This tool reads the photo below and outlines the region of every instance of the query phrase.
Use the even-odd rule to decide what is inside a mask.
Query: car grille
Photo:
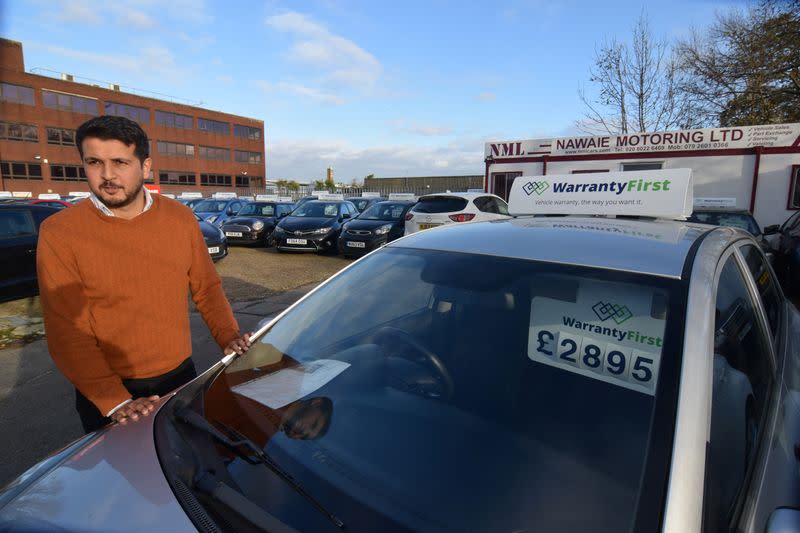
[[[368,230],[347,230],[347,234],[351,235],[355,235],[362,236],[370,235],[372,232]]]
[[[297,231],[286,231],[287,236],[311,236],[316,234],[314,230],[305,231],[299,230],[295,230]]]
[[[231,224],[225,224],[222,229],[224,231],[239,232],[251,232],[251,227],[243,225]]]

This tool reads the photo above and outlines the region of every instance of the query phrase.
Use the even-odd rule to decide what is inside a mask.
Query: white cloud
[[[295,62],[315,68],[324,73],[328,80],[363,89],[369,89],[373,87],[382,73],[382,66],[374,56],[350,40],[332,33],[323,25],[302,14],[295,12],[288,12],[267,18],[265,22],[268,27],[278,31],[292,34],[295,39],[288,52],[288,57]]]
[[[205,0],[169,0],[167,3],[156,2],[156,8],[160,10],[165,9],[169,16],[177,20],[186,21],[199,24],[209,24],[213,22],[214,18],[208,11],[208,7]],[[234,6],[228,4],[226,9],[238,9]]]
[[[46,50],[51,53],[112,69],[136,75],[151,74],[176,82],[186,79],[188,73],[176,65],[174,57],[168,49],[161,47],[154,46],[141,49],[137,56],[115,55],[88,52],[61,47],[51,46],[45,46]]]
[[[428,136],[443,136],[452,134],[454,130],[448,126],[436,125],[423,125],[415,123],[407,123],[404,121],[392,121],[390,124],[394,132]]]
[[[485,102],[491,102],[496,100],[496,94],[492,92],[483,92],[478,95],[478,100]]]
[[[179,32],[174,35],[180,40],[187,44],[191,48],[195,50],[200,50],[209,46],[215,42],[215,38],[211,35],[205,35],[193,37],[184,32]]]
[[[355,146],[345,140],[303,139],[279,139],[268,142],[266,155],[268,175],[272,179],[289,179],[306,180],[323,179],[327,166],[333,166],[336,171],[337,180],[348,182],[354,178],[361,179],[369,173],[381,177],[448,175],[477,175],[483,173],[483,140],[473,139],[463,139],[437,147],[428,147],[411,145],[383,146],[363,148]]]
[[[130,6],[123,3],[114,3],[106,5],[106,9],[116,17],[116,20],[126,27],[133,27],[139,29],[150,29],[156,27],[158,24],[155,19],[143,11],[135,9]]]
[[[215,79],[220,82],[222,83],[229,84],[233,82],[233,77],[228,75],[217,75]]]
[[[281,92],[291,94],[316,101],[324,104],[339,105],[346,103],[344,99],[336,95],[322,92],[321,90],[299,84],[286,82],[280,82],[274,83],[262,80],[254,82],[258,87],[267,92]]]
[[[97,25],[103,22],[103,18],[100,14],[96,5],[86,0],[67,0],[58,4],[61,9],[54,13],[50,13],[54,18],[60,22],[73,23],[78,23],[92,25]]]

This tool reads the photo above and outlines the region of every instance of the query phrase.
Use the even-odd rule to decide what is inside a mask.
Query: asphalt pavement
[[[48,353],[46,340],[39,340],[19,347],[0,350],[0,419],[0,487],[4,486],[37,462],[84,434],[74,407],[74,389],[55,366]],[[232,306],[242,332],[254,330],[260,320],[277,315],[314,287],[315,283],[254,301],[234,302]],[[191,312],[193,358],[199,374],[223,356],[198,312]]]

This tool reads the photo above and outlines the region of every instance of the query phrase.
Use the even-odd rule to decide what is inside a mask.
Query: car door
[[[786,459],[775,454],[772,446],[776,438],[774,423],[775,407],[781,395],[776,356],[776,347],[782,338],[785,302],[763,254],[757,244],[748,239],[731,246],[722,257],[718,265],[716,277],[713,353],[712,403],[706,469],[704,503],[704,530],[709,531],[763,531],[766,521],[763,509],[770,508],[779,498],[762,490],[769,462],[786,467]]]
[[[6,298],[13,297],[22,286],[35,283],[36,277],[36,225],[30,210],[23,208],[2,208],[0,212],[0,252],[4,258],[0,263],[0,296]]]

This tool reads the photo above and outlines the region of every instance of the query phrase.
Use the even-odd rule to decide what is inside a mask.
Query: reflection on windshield
[[[678,340],[669,341],[667,331],[679,331],[682,325],[666,326],[675,282],[635,275],[547,265],[519,260],[417,250],[385,249],[352,266],[290,311],[212,385],[205,402],[208,420],[232,427],[260,445],[327,507],[342,511],[354,499],[374,529],[386,530],[629,530],[633,522],[654,419],[653,406],[662,366],[676,364]],[[228,470],[245,494],[299,531],[319,528],[276,492],[266,495],[262,482],[232,457]],[[348,524],[360,519],[348,508]]]
[[[358,218],[364,220],[378,220],[395,221],[399,220],[406,205],[404,204],[373,204],[361,214]]]
[[[759,236],[761,232],[757,224],[752,216],[746,214],[728,213],[696,212],[691,215],[690,220],[696,222],[713,225],[734,227],[745,230],[755,236]]]
[[[291,214],[292,217],[298,217],[334,218],[338,216],[338,211],[339,207],[337,203],[330,203],[315,201],[309,201],[296,208]]]
[[[227,202],[219,201],[206,200],[198,203],[195,207],[195,212],[220,212],[224,210],[226,203]]]
[[[242,208],[237,214],[237,216],[247,215],[268,216],[273,216],[275,209],[273,204],[267,204],[249,203],[242,207]]]

